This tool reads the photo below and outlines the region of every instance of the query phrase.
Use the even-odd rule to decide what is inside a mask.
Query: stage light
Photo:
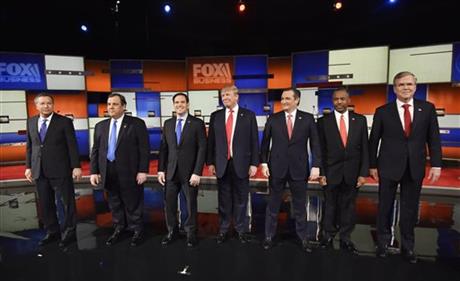
[[[397,2],[397,0],[389,0],[388,2],[391,4],[393,4]]]
[[[87,32],[88,31],[88,27],[86,25],[82,24],[81,27],[80,27],[83,32]]]
[[[169,4],[165,4],[164,7],[164,12],[168,14],[171,12],[171,6]]]
[[[333,5],[335,11],[337,11],[341,9],[342,9],[343,5],[342,1],[335,1]]]
[[[246,8],[246,4],[241,0],[238,2],[238,6],[237,7],[239,12],[241,13],[245,12]]]

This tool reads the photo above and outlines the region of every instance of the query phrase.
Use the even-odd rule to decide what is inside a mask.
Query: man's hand
[[[320,176],[318,181],[320,185],[320,186],[325,187],[327,184],[327,180],[326,176]]]
[[[97,186],[101,181],[101,175],[99,174],[91,174],[90,177],[90,182],[92,186]]]
[[[163,172],[159,172],[157,173],[158,175],[157,179],[159,183],[163,186],[165,185],[165,173]]]
[[[147,179],[147,173],[138,173],[137,172],[136,181],[138,185],[142,185]]]
[[[191,186],[196,187],[200,184],[200,176],[196,175],[197,174],[192,174],[190,179],[189,182]]]
[[[263,176],[268,177],[266,178],[270,177],[270,174],[268,164],[264,164],[266,163],[262,164],[262,172]]]
[[[440,178],[441,172],[441,168],[434,168],[432,167],[429,172],[428,178],[430,181],[430,183],[434,183],[435,182]]]
[[[72,176],[74,180],[75,179],[77,181],[79,181],[80,180],[82,176],[82,172],[81,168],[74,168],[72,172]]]
[[[255,175],[257,171],[257,167],[252,165],[249,167],[249,169],[248,173],[249,177],[251,177],[255,176]]]
[[[320,175],[320,171],[318,167],[312,167],[310,174],[310,178],[309,176],[308,180],[313,181],[318,180]]]
[[[373,169],[369,169],[369,173],[372,178],[376,181],[378,182],[379,181],[378,170],[375,168],[371,168]]]
[[[211,175],[215,175],[216,174],[215,167],[214,165],[209,165],[208,168],[208,170]]]
[[[362,186],[366,183],[366,178],[364,177],[359,176],[357,180],[357,183],[356,188],[360,188]]]
[[[31,169],[26,169],[24,174],[27,180],[32,183],[33,181]]]

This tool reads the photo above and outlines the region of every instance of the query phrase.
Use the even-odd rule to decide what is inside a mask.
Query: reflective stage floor
[[[163,213],[163,196],[160,188],[145,188],[145,239],[143,244],[135,248],[129,247],[130,235],[126,235],[122,241],[111,247],[105,246],[105,241],[111,233],[110,218],[102,191],[85,187],[77,189],[77,203],[79,223],[77,229],[78,242],[61,249],[56,243],[39,248],[38,243],[44,234],[36,217],[27,217],[27,213],[20,214],[13,212],[27,206],[19,199],[0,202],[1,220],[8,214],[10,219],[16,216],[14,221],[2,221],[2,227],[12,229],[22,226],[28,230],[16,231],[2,230],[0,240],[0,279],[5,281],[16,280],[121,280],[268,280],[453,280],[460,280],[460,201],[458,197],[422,196],[416,233],[416,250],[420,261],[414,265],[403,260],[397,252],[399,228],[395,227],[394,254],[385,259],[375,258],[375,219],[377,204],[376,193],[361,192],[357,202],[357,225],[352,237],[360,253],[354,256],[338,250],[338,241],[335,241],[335,250],[316,249],[310,254],[302,252],[294,234],[294,223],[290,216],[290,197],[286,194],[279,218],[277,245],[269,251],[264,251],[262,247],[264,216],[267,194],[253,192],[251,198],[252,209],[251,220],[253,241],[243,245],[235,237],[221,245],[216,245],[215,236],[218,230],[217,205],[217,194],[214,186],[202,188],[199,197],[199,245],[193,249],[186,249],[184,236],[167,247],[161,246],[161,240],[166,231]],[[307,212],[310,240],[317,245],[322,206],[321,192],[311,191],[308,196]],[[394,214],[397,219],[397,201]],[[34,200],[29,198],[28,203],[33,204]]]

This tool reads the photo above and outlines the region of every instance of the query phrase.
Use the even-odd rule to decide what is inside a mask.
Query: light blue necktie
[[[107,159],[111,162],[113,162],[115,159],[115,154],[117,138],[117,121],[115,120],[114,119],[108,145]]]
[[[181,143],[180,142],[181,137],[182,123],[182,119],[178,119],[178,122],[176,128],[176,136],[177,144]]]
[[[49,120],[45,119],[42,119],[42,122],[39,133],[40,139],[42,143],[44,142],[47,130],[47,127],[46,122]]]

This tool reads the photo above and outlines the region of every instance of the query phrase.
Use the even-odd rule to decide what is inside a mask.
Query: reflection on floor
[[[163,212],[163,195],[160,188],[145,189],[145,208],[146,238],[143,244],[136,248],[130,248],[128,235],[119,243],[112,247],[104,246],[105,239],[111,234],[110,223],[111,217],[102,191],[85,188],[77,189],[78,227],[78,242],[60,250],[57,243],[38,248],[37,242],[44,234],[38,223],[34,198],[34,193],[10,195],[9,200],[0,201],[0,237],[0,274],[2,280],[210,280],[409,280],[460,280],[460,204],[458,198],[446,197],[423,197],[420,205],[419,218],[416,230],[416,250],[421,260],[417,265],[407,264],[397,253],[399,228],[395,227],[394,255],[384,260],[374,258],[375,218],[377,207],[376,194],[361,194],[357,203],[357,225],[352,238],[360,252],[357,257],[339,251],[336,240],[336,250],[325,250],[317,249],[311,254],[303,254],[294,236],[294,223],[291,217],[289,193],[285,196],[279,219],[278,243],[271,251],[264,251],[259,243],[263,237],[264,216],[267,195],[253,193],[251,197],[252,211],[251,221],[253,242],[245,245],[234,239],[218,246],[214,239],[218,229],[217,204],[217,194],[214,188],[202,188],[199,195],[199,246],[194,249],[186,249],[184,238],[165,248],[159,244],[166,231]],[[315,242],[319,235],[322,209],[321,193],[310,192],[308,196],[307,215],[310,239]],[[181,217],[187,216],[182,212]]]

